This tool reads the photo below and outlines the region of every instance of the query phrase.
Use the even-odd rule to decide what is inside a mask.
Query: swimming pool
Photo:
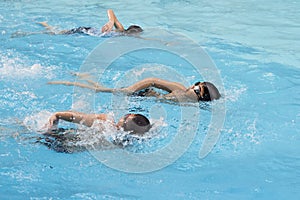
[[[0,54],[1,58],[0,73],[1,106],[0,137],[0,199],[195,199],[298,199],[300,188],[300,161],[299,150],[300,140],[299,113],[300,86],[299,51],[299,2],[275,1],[228,1],[146,1],[140,2],[126,1],[126,9],[123,3],[91,1],[84,3],[65,1],[2,1],[0,8],[1,43]],[[219,140],[206,158],[199,158],[199,150],[202,144],[211,114],[210,110],[201,108],[201,120],[192,144],[180,158],[170,165],[158,171],[136,174],[119,171],[106,166],[88,152],[70,154],[58,153],[41,145],[35,144],[31,138],[36,136],[35,127],[41,126],[50,113],[61,110],[67,110],[73,107],[74,89],[70,87],[46,85],[49,80],[76,80],[69,72],[77,72],[90,52],[108,38],[103,38],[79,35],[68,36],[39,34],[23,37],[11,38],[11,34],[17,31],[34,32],[43,29],[34,22],[43,21],[68,29],[80,26],[100,27],[107,20],[105,12],[109,8],[113,8],[123,25],[136,24],[141,25],[145,30],[145,34],[160,34],[146,32],[157,28],[180,33],[192,39],[206,50],[218,68],[225,88],[223,94],[226,105],[226,116]],[[132,99],[132,104],[124,108],[149,115],[153,110],[164,109],[166,119],[158,122],[163,126],[162,134],[144,143],[133,146],[130,151],[142,152],[160,148],[169,142],[178,127],[178,114],[181,108],[175,105],[155,102],[151,99]],[[102,82],[108,86],[119,81],[127,69],[112,65]],[[95,103],[95,111],[110,111],[112,107],[105,99],[112,97],[108,94],[102,94],[101,102]],[[188,85],[198,80],[190,70],[177,67],[177,74],[185,74]],[[116,61],[121,63],[129,59],[128,63],[134,65],[136,59],[145,55],[146,51],[140,51],[138,57],[134,55]],[[148,69],[146,63],[140,62],[139,67]],[[177,60],[176,64],[186,66],[183,60]],[[162,67],[158,63],[154,69],[159,71]],[[161,116],[151,116],[153,120]],[[166,58],[172,55],[161,54]],[[22,126],[26,121],[27,127]]]

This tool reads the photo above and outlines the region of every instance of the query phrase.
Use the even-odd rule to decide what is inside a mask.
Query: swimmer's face
[[[144,116],[139,114],[127,114],[123,118],[122,117],[118,123],[118,126],[123,128],[124,130],[134,134],[143,134],[148,131],[151,127],[149,120]]]
[[[188,98],[192,99],[194,101],[198,101],[198,97],[196,93],[195,94],[193,87],[195,86],[193,86],[189,87],[186,91],[186,96],[188,96]]]
[[[207,87],[205,82],[196,82],[194,85],[189,88],[187,92],[191,95],[193,95],[194,98],[195,96],[198,100],[205,101],[209,101],[211,100],[210,97],[209,91]]]

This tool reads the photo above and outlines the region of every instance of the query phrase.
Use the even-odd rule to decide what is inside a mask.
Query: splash
[[[162,138],[167,137],[167,132],[162,130],[162,128],[167,126],[163,119],[156,119],[154,120],[150,119],[151,124],[153,124],[151,129],[146,133],[142,135],[138,135],[130,134],[122,129],[118,129],[115,125],[108,121],[95,121],[92,127],[82,127],[83,129],[77,131],[78,136],[79,134],[80,140],[75,145],[88,147],[89,149],[93,150],[97,149],[98,150],[118,148],[122,147],[122,148],[131,146],[135,149],[143,149],[148,148],[150,144],[149,140],[157,140]],[[109,113],[110,117],[113,117],[113,114]]]
[[[30,62],[25,59],[21,59],[18,57],[11,58],[7,56],[0,53],[0,78],[3,80],[9,79],[20,80],[28,78],[39,78],[43,77],[49,79],[51,79],[55,77],[54,72],[56,68],[55,66],[44,66],[38,63],[37,63],[30,65],[26,63]]]
[[[236,87],[232,88],[228,89],[230,90],[226,90],[225,95],[225,100],[227,101],[234,102],[238,101],[241,95],[247,91],[247,87],[245,86],[240,86],[239,88]]]
[[[35,114],[25,117],[25,119],[23,121],[24,126],[29,130],[36,133],[45,133],[47,130],[47,125],[49,117],[53,114],[52,113],[48,111],[44,110]]]

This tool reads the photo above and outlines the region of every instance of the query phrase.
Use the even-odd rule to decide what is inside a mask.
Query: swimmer
[[[94,123],[96,120],[109,122],[111,123],[118,128],[122,128],[124,131],[129,132],[133,134],[141,135],[148,131],[151,127],[149,120],[144,116],[140,114],[128,114],[121,118],[117,124],[111,119],[109,118],[107,114],[88,114],[79,112],[71,111],[66,111],[62,112],[57,112],[53,114],[50,118],[47,126],[49,131],[54,130],[56,129],[60,119],[69,122],[75,123],[87,126],[87,127],[91,127]]]
[[[81,139],[74,129],[67,130],[62,128],[57,128],[59,120],[80,124],[88,127],[97,126],[101,126],[101,122],[109,123],[118,129],[122,129],[130,135],[140,137],[150,130],[151,125],[148,119],[144,116],[140,114],[127,114],[124,116],[116,123],[106,114],[88,114],[79,112],[71,111],[66,111],[62,112],[56,112],[50,117],[47,125],[48,131],[42,135],[43,137],[38,138],[37,142],[45,145],[54,150],[59,152],[72,153],[78,151],[83,151],[88,147],[84,145],[79,145],[78,142],[81,142]],[[96,143],[92,145],[94,145],[109,148],[113,148],[123,146],[124,139],[127,142],[126,138],[120,139],[117,138],[111,143],[105,139],[97,141],[88,141]],[[93,124],[97,121],[100,123]]]
[[[82,27],[74,28],[70,30],[57,30],[46,22],[39,22],[37,23],[45,27],[46,31],[40,32],[25,33],[21,32],[17,32],[12,35],[12,37],[24,36],[29,35],[35,34],[39,34],[43,33],[44,34],[63,35],[76,34],[76,33],[80,34],[84,34],[96,36],[102,36],[109,35],[109,33],[112,33],[116,35],[134,35],[142,32],[143,30],[140,26],[134,25],[129,26],[126,30],[124,27],[119,21],[111,8],[107,12],[108,18],[108,22],[100,29],[89,27]]]
[[[152,96],[158,98],[158,99],[169,100],[177,102],[190,102],[209,101],[218,100],[221,96],[217,88],[212,83],[208,82],[197,82],[193,85],[189,87],[185,87],[185,86],[179,83],[161,79],[157,78],[147,78],[136,83],[130,86],[122,88],[108,88],[104,87],[93,81],[87,79],[83,77],[84,80],[88,82],[88,84],[77,82],[60,81],[56,81],[48,82],[48,84],[60,84],[70,86],[76,86],[91,89],[97,92],[120,93],[124,93],[128,95],[147,96]],[[164,91],[164,92],[155,91],[154,88]],[[167,94],[164,93],[167,92]]]

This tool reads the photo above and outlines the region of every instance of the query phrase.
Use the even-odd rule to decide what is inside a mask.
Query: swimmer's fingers
[[[71,72],[71,74],[78,77],[82,80],[86,81],[95,87],[101,87],[98,83],[92,80],[91,79],[91,75],[87,73],[78,73],[74,72],[76,73]]]
[[[101,32],[102,30],[102,33],[108,32],[109,28],[107,24],[105,24],[102,28]]]
[[[52,131],[57,129],[57,126],[59,121],[58,117],[54,114],[49,118],[49,120],[47,124],[45,124],[45,129],[46,127],[48,131]]]
[[[50,122],[46,123],[42,128],[42,130],[46,130],[46,132],[44,131],[38,131],[41,132],[43,134],[48,134],[58,129],[57,127],[58,126],[54,124],[50,124]]]
[[[110,21],[106,23],[102,28],[102,33],[106,32],[110,32],[112,29],[114,25],[113,21]]]
[[[84,73],[74,72],[70,72],[70,74],[77,77],[81,79],[87,79],[91,77],[92,76],[88,73]]]
[[[55,114],[53,115],[49,118],[49,127],[51,127],[58,124],[58,119],[56,115]]]

